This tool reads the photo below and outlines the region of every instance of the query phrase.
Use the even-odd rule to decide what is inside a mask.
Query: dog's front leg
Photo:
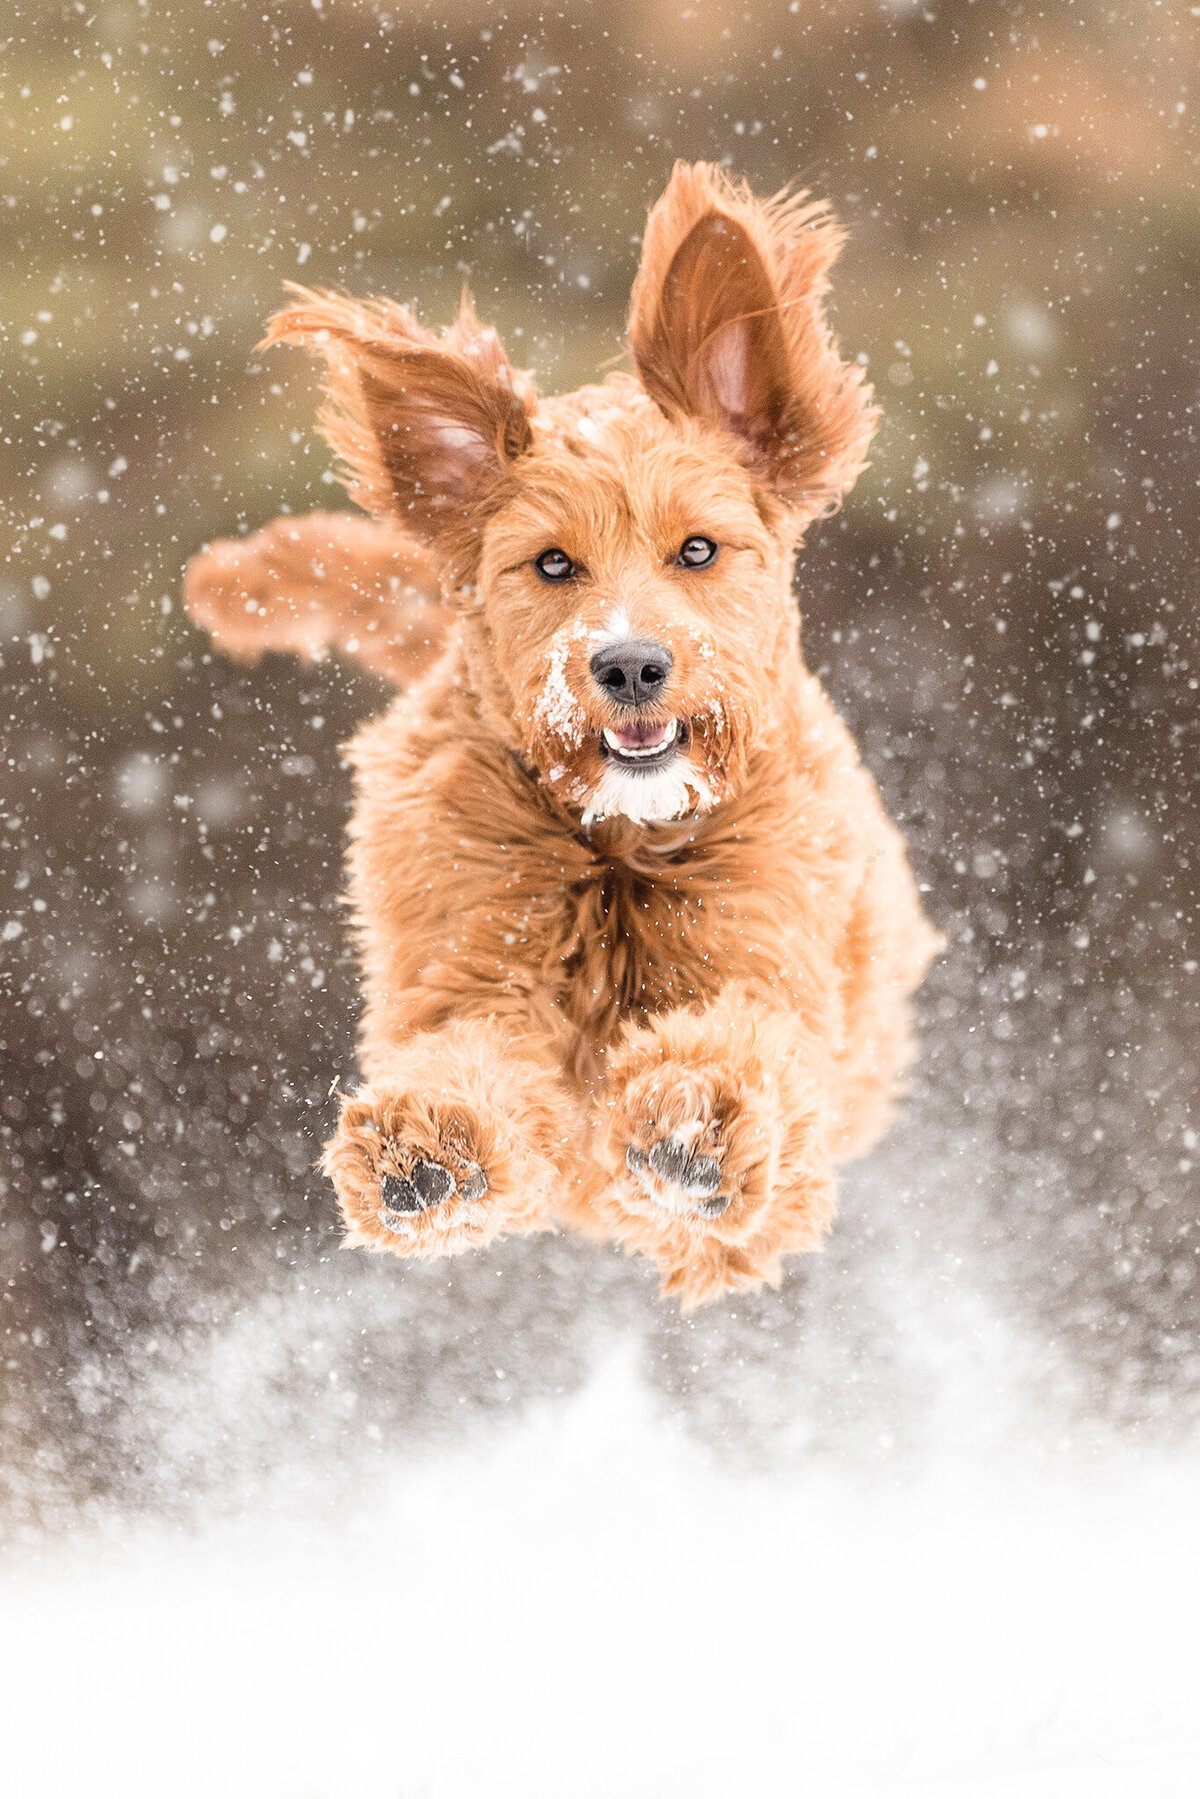
[[[767,995],[741,986],[729,988],[704,1008],[670,1010],[625,1033],[609,1056],[604,1095],[607,1184],[592,1206],[610,1233],[631,1250],[656,1260],[663,1274],[663,1291],[678,1292],[686,1306],[778,1278],[781,1254],[817,1247],[832,1220],[834,1205],[833,1148],[836,1141],[835,1069],[827,1032],[816,1019],[780,1010]]]
[[[566,1178],[563,1167],[573,1124],[558,1070],[540,1041],[493,1017],[460,1021],[410,1036],[400,1048],[374,1060],[372,1080],[345,1100],[337,1130],[325,1149],[324,1167],[336,1188],[351,1244],[407,1255],[436,1256],[478,1246],[504,1234],[549,1228]]]

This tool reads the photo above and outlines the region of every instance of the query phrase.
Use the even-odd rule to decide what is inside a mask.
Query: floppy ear
[[[406,309],[388,300],[362,302],[289,284],[296,301],[272,319],[259,349],[281,342],[301,345],[325,357],[327,373],[321,429],[341,461],[341,476],[353,500],[380,518],[399,518],[429,541],[462,529],[477,508],[497,501],[513,463],[529,446],[533,392],[529,379],[511,370],[496,332],[479,324],[465,296],[456,323],[439,338],[420,325]]]
[[[878,415],[859,367],[842,362],[825,320],[822,304],[829,269],[843,244],[843,234],[824,204],[803,193],[760,202],[713,165],[676,163],[668,189],[649,215],[640,269],[632,293],[629,332],[632,352],[644,388],[666,413],[702,419],[740,438],[749,462],[772,491],[810,517],[834,504],[860,474]]]

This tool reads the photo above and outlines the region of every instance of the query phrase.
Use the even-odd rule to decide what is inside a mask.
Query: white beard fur
[[[715,797],[709,785],[691,763],[678,756],[671,764],[655,773],[638,774],[616,767],[606,769],[599,784],[594,790],[583,816],[585,827],[605,817],[623,817],[636,824],[663,823],[680,818],[693,809],[706,810],[715,803]]]

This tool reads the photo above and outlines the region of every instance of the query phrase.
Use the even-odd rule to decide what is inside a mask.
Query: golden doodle
[[[779,1278],[782,1256],[818,1248],[833,1219],[836,1164],[874,1144],[887,1123],[911,1056],[910,998],[936,949],[899,836],[830,701],[802,661],[792,562],[806,527],[833,509],[862,469],[877,416],[859,367],[841,360],[821,305],[842,234],[826,208],[802,195],[760,201],[713,166],[679,164],[649,219],[628,322],[632,372],[546,399],[467,304],[440,336],[399,305],[297,289],[264,341],[308,348],[326,367],[324,429],[352,497],[370,517],[315,515],[207,549],[188,570],[187,605],[231,654],[339,648],[385,673],[402,691],[354,740],[349,892],[362,966],[361,1086],[347,1098],[324,1158],[353,1244],[409,1256],[449,1255],[512,1234],[568,1227],[651,1259],[686,1306]]]

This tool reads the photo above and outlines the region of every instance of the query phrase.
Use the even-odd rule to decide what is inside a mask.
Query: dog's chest
[[[648,878],[618,864],[603,868],[565,896],[559,963],[561,968],[559,1003],[579,1029],[598,1045],[609,1041],[627,1018],[644,1018],[669,1006],[705,1001],[714,994],[723,977],[714,957],[712,909],[684,881]]]

